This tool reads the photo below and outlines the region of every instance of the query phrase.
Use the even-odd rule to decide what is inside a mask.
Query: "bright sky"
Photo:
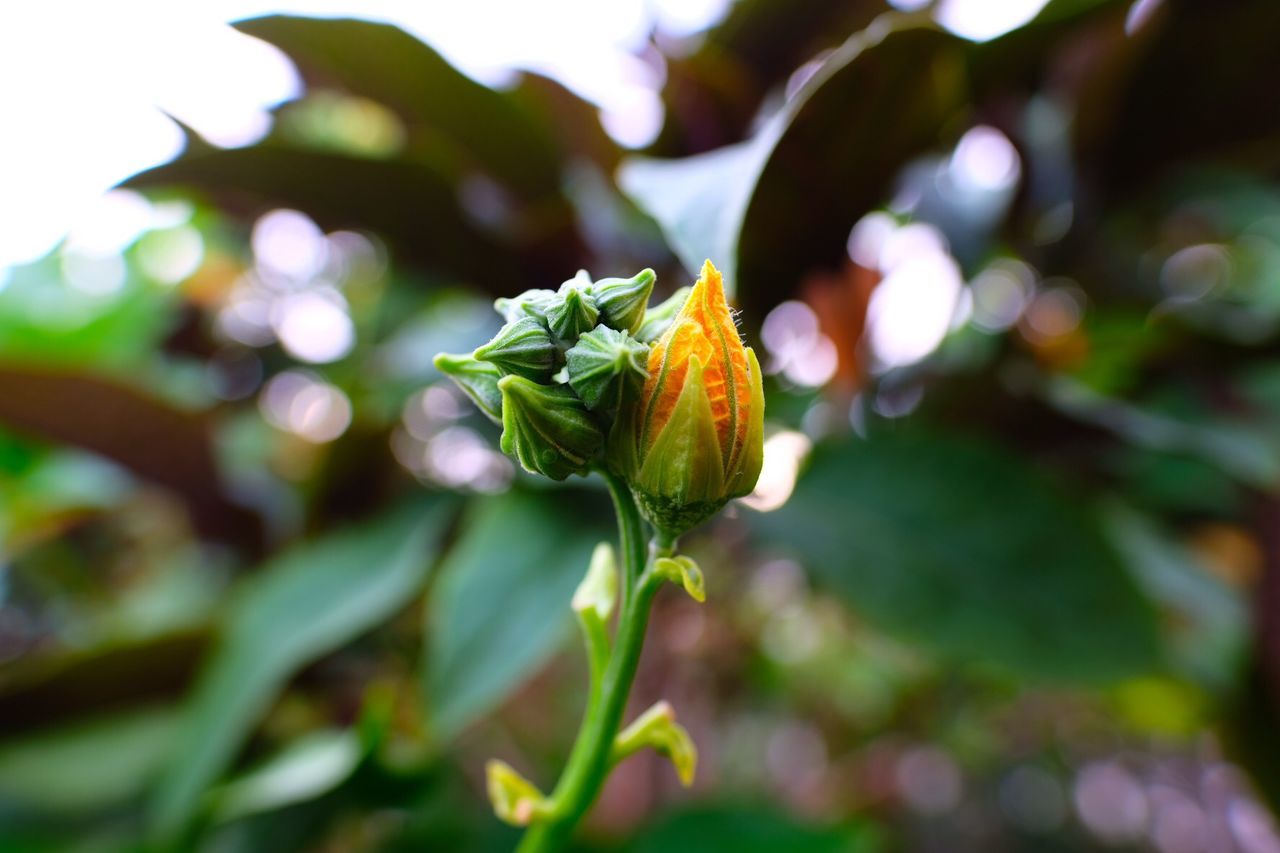
[[[200,3],[159,0],[33,0],[6,4],[0,12],[0,268],[40,258],[88,215],[106,190],[133,173],[168,160],[180,150],[182,135],[162,110],[186,122],[217,145],[248,145],[268,130],[268,108],[299,93],[296,72],[277,50],[232,30],[227,22],[274,12],[319,16],[355,16],[393,22],[433,45],[462,70],[486,82],[498,84],[516,68],[531,68],[551,74],[601,107],[607,129],[624,144],[642,146],[656,133],[662,118],[656,91],[662,85],[652,68],[634,57],[656,24],[671,35],[693,34],[721,17],[731,0],[364,0],[206,0]],[[983,39],[1028,19],[1045,0],[945,0],[938,17],[961,34]]]

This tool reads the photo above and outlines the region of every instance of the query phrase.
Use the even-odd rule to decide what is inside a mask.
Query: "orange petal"
[[[649,373],[644,395],[646,405],[641,445],[645,451],[670,417],[683,386],[690,357],[696,355],[704,366],[703,379],[711,406],[725,470],[732,469],[745,441],[749,421],[750,389],[746,354],[727,304],[721,274],[708,259],[686,303],[668,330],[652,347],[648,363]]]

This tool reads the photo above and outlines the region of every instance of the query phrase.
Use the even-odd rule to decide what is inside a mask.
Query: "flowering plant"
[[[556,290],[532,290],[494,304],[507,322],[492,339],[469,355],[439,355],[435,360],[489,418],[502,425],[501,447],[528,471],[558,480],[596,472],[604,478],[616,506],[620,535],[620,562],[610,544],[599,545],[571,603],[583,633],[590,665],[588,705],[568,764],[549,796],[502,761],[489,762],[488,792],[499,818],[527,828],[521,851],[551,850],[560,847],[597,796],[610,769],[636,751],[650,747],[669,757],[683,783],[692,782],[697,750],[668,703],[660,702],[620,732],[625,703],[636,669],[653,598],[664,580],[680,585],[699,602],[704,599],[702,573],[694,561],[676,552],[678,538],[754,487],[762,464],[764,402],[759,364],[752,350],[743,345],[727,303],[721,273],[707,260],[695,285],[650,308],[655,276],[648,268],[631,277],[593,280],[583,271]],[[611,637],[608,624],[615,609],[620,613]]]

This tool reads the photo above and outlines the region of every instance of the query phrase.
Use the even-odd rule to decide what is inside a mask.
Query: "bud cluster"
[[[559,480],[603,466],[626,479],[646,516],[658,528],[676,536],[711,515],[729,499],[752,489],[761,466],[763,401],[759,366],[751,349],[743,347],[727,305],[719,272],[708,261],[696,284],[649,308],[656,275],[648,268],[629,278],[592,279],[584,270],[554,290],[536,289],[494,303],[505,323],[494,337],[469,355],[437,355],[436,366],[455,381],[484,414],[503,426],[501,445],[525,470]]]

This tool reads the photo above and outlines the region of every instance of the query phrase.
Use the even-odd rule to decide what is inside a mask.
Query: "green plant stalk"
[[[641,537],[642,525],[637,508],[627,486],[611,474],[604,473],[617,509],[623,559],[623,575],[621,612],[611,654],[602,676],[592,686],[586,711],[576,740],[565,769],[549,800],[548,814],[528,829],[517,848],[518,853],[551,853],[561,848],[598,795],[611,768],[610,758],[640,657],[652,601],[663,580],[653,572],[653,563],[658,557],[670,555],[674,549],[674,540],[655,537],[646,561]]]
[[[645,542],[642,522],[628,485],[623,479],[608,471],[601,471],[615,506],[620,539],[622,566],[622,580],[619,612],[626,611],[637,578],[645,564]]]

